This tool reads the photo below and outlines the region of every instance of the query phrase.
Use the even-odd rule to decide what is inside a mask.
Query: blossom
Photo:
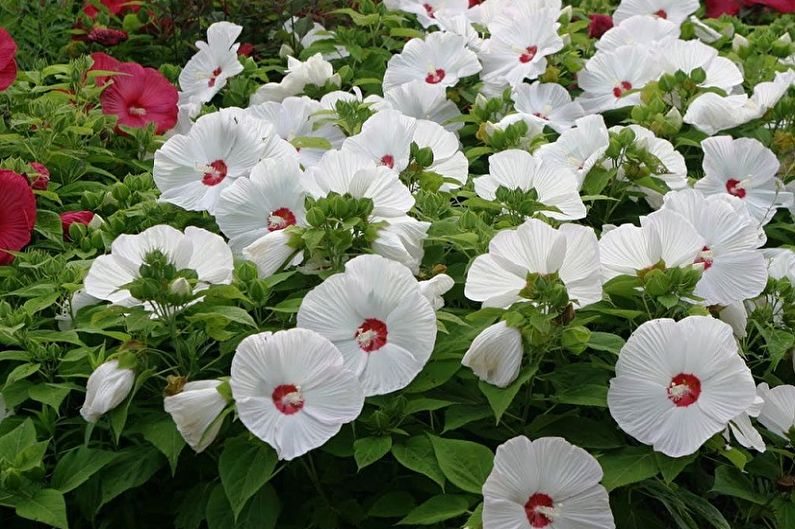
[[[28,179],[13,171],[5,169],[0,169],[0,211],[0,265],[8,265],[14,260],[14,256],[7,251],[20,251],[30,242],[32,233],[36,220],[36,200],[29,183]]]
[[[291,244],[291,235],[283,230],[277,230],[262,236],[242,249],[242,255],[248,260],[254,263],[257,268],[259,277],[264,278],[269,277],[285,266],[298,266],[303,260],[303,251],[296,250]]]
[[[100,417],[120,404],[126,399],[133,387],[135,376],[135,372],[128,367],[122,367],[118,359],[113,359],[103,363],[92,372],[87,381],[85,400],[80,410],[80,414],[87,422],[94,423],[98,421]]]
[[[408,166],[410,155],[410,149],[417,120],[405,116],[397,110],[383,110],[370,117],[362,126],[361,132],[346,139],[343,144],[342,150],[356,153],[373,161],[376,165],[385,166],[398,172],[402,171]]]
[[[248,430],[275,449],[280,459],[291,460],[319,447],[338,432],[343,424],[353,421],[362,411],[364,395],[355,375],[344,367],[343,355],[329,340],[307,329],[291,329],[274,333],[266,332],[249,336],[240,343],[232,360],[230,385],[239,417]]]
[[[734,139],[729,136],[706,138],[701,144],[704,152],[703,168],[705,176],[695,183],[695,187],[706,195],[719,194],[728,194],[741,199],[746,205],[751,216],[763,225],[771,220],[777,208],[789,206],[793,200],[793,194],[784,190],[783,183],[775,176],[779,168],[779,163],[774,153],[757,140],[750,138],[742,138]]]
[[[430,148],[433,154],[433,163],[424,170],[436,173],[444,178],[445,182],[440,187],[440,191],[448,191],[459,188],[467,182],[469,171],[469,161],[460,149],[458,137],[435,122],[426,120],[417,120],[412,140],[420,148]]]
[[[55,318],[58,323],[58,328],[62,331],[71,330],[74,326],[74,320],[78,313],[81,309],[98,303],[100,300],[88,294],[82,288],[75,291],[63,307],[61,311]]]
[[[508,386],[517,378],[520,370],[523,353],[522,338],[519,330],[508,326],[505,321],[501,321],[486,328],[475,337],[461,361],[462,365],[469,367],[479,379],[501,388]]]
[[[114,46],[126,41],[128,39],[128,35],[126,31],[111,28],[101,27],[94,27],[85,37],[88,42],[93,42],[105,46]]]
[[[557,166],[550,162],[519,149],[511,149],[489,156],[489,174],[474,179],[475,190],[478,196],[487,200],[495,200],[498,188],[503,187],[509,190],[519,190],[524,191],[535,190],[537,194],[537,201],[545,206],[558,209],[540,211],[543,215],[558,220],[574,220],[584,218],[586,214],[585,207],[579,195],[576,175],[569,168]]]
[[[757,248],[758,240],[756,223],[748,217],[740,216],[722,195],[705,196],[697,190],[687,189],[665,195],[664,208],[674,210],[688,220],[704,240],[704,246],[696,257],[696,263],[700,263],[704,269],[694,293],[703,299],[706,305],[726,305],[758,296],[767,284],[767,268],[763,254]]]
[[[383,80],[383,92],[414,80],[421,80],[428,84],[448,87],[456,85],[460,79],[477,73],[482,69],[475,53],[465,48],[465,39],[460,36],[444,32],[436,32],[428,35],[423,39],[415,38],[406,43],[401,53],[391,56]]]
[[[288,66],[284,77],[279,83],[273,82],[267,83],[259,88],[251,95],[249,105],[255,105],[271,101],[279,102],[288,97],[297,95],[303,92],[304,88],[308,85],[324,86],[328,81],[339,86],[340,82],[339,76],[333,73],[333,66],[323,58],[319,52],[303,62],[293,57],[288,57]]]
[[[219,198],[215,213],[216,222],[221,230],[229,239],[229,245],[234,251],[238,252],[262,237],[295,225],[301,226],[305,225],[304,191],[300,184],[300,170],[294,160],[267,159],[260,162],[253,168],[249,178],[239,178],[222,192]]]
[[[746,0],[705,0],[706,12],[706,16],[709,18],[719,18],[721,15],[726,14],[732,16],[738,15],[741,9],[746,2]]]
[[[373,222],[385,222],[386,226],[379,229],[376,240],[371,244],[371,249],[374,253],[400,263],[410,269],[413,274],[418,274],[421,261],[424,255],[423,243],[427,237],[427,233],[431,225],[429,222],[422,222],[406,215],[401,217],[373,218]]]
[[[616,366],[616,377],[611,380],[608,395],[609,410],[621,429],[636,439],[671,457],[682,457],[696,452],[703,443],[726,427],[730,421],[750,408],[756,396],[753,378],[749,369],[739,355],[731,327],[719,320],[701,316],[690,316],[678,322],[670,319],[651,320],[638,327],[629,338],[620,353]]]
[[[762,250],[768,264],[768,271],[771,278],[778,279],[787,279],[795,285],[795,251],[785,248],[766,248]]]
[[[114,240],[111,246],[111,253],[97,257],[92,264],[85,279],[85,290],[88,294],[116,305],[127,307],[142,305],[149,311],[154,311],[154,307],[135,298],[125,287],[141,276],[141,268],[155,251],[164,255],[169,263],[178,270],[189,269],[195,271],[197,279],[194,291],[201,291],[213,284],[231,284],[233,268],[233,257],[230,249],[221,237],[204,229],[190,226],[185,229],[184,233],[167,225],[156,225],[136,235],[121,235]]]
[[[590,14],[589,17],[588,36],[592,38],[600,39],[607,31],[614,27],[614,23],[612,18],[610,15],[602,14]]]
[[[609,135],[603,117],[597,114],[583,117],[575,120],[575,128],[563,131],[555,142],[543,145],[537,150],[536,155],[553,166],[570,168],[576,174],[579,185],[581,186],[587,174],[603,156],[609,144]]]
[[[615,22],[620,25],[624,20],[636,15],[653,15],[670,21],[678,25],[680,25],[693,13],[699,8],[699,4],[698,0],[622,0],[614,13],[613,17]]]
[[[239,109],[228,108],[199,118],[187,134],[173,136],[155,153],[153,173],[156,185],[162,193],[160,200],[194,211],[206,210],[213,213],[220,193],[236,179],[248,176],[254,166],[263,158],[295,159],[296,153],[292,147],[273,133],[272,127],[265,122],[246,115]]]
[[[607,491],[600,483],[603,477],[603,471],[596,459],[584,450],[559,437],[543,437],[532,441],[523,435],[511,439],[497,447],[493,468],[483,487],[483,524],[490,529],[546,528],[615,529]]]
[[[440,273],[427,280],[419,282],[419,287],[421,292],[431,304],[435,311],[444,307],[444,302],[443,295],[451,289],[455,284],[453,279],[446,274]]]
[[[179,393],[164,398],[164,410],[171,415],[181,436],[195,452],[199,453],[205,450],[215,439],[223,422],[217,419],[227,405],[227,401],[218,388],[224,383],[219,380],[201,380],[186,383]]]
[[[542,126],[548,126],[560,134],[574,126],[575,120],[582,117],[585,113],[580,104],[573,101],[568,91],[560,85],[553,83],[543,83],[538,82],[531,84],[522,84],[513,89],[512,96],[516,110],[521,114],[523,119],[528,120]]]
[[[529,287],[528,274],[551,276],[556,273],[565,287],[574,308],[579,308],[602,300],[602,286],[598,268],[599,250],[596,236],[591,228],[572,224],[565,224],[556,229],[537,219],[528,219],[515,230],[502,230],[490,241],[488,253],[476,257],[468,271],[464,293],[468,299],[482,302],[484,307],[508,308],[515,303],[528,300],[523,296]]]
[[[465,13],[469,7],[469,0],[386,0],[384,3],[388,9],[397,10],[417,15],[417,19],[424,28],[439,25],[436,16],[438,12],[455,13]]]
[[[718,50],[697,40],[686,41],[675,39],[665,42],[665,52],[662,58],[662,68],[665,73],[673,73],[681,71],[689,75],[697,68],[701,68],[706,74],[705,80],[698,86],[719,88],[726,92],[731,92],[743,83],[743,76],[737,65],[728,58],[718,56]]]
[[[771,389],[767,383],[762,383],[757,386],[757,392],[764,401],[764,404],[759,414],[759,421],[769,430],[773,433],[788,440],[791,431],[795,426],[795,386],[789,385],[780,385]]]
[[[38,162],[32,162],[29,164],[33,171],[26,174],[31,181],[31,187],[36,190],[46,190],[49,184],[50,177],[50,173],[46,166]]]
[[[213,23],[207,30],[207,42],[199,41],[195,43],[199,51],[190,59],[181,72],[179,78],[180,89],[190,98],[203,102],[209,102],[226,84],[228,79],[243,71],[243,66],[239,61],[237,52],[240,45],[235,42],[242,30],[241,26],[225,21]]]
[[[659,63],[648,49],[641,46],[625,45],[608,52],[599,51],[585,63],[585,68],[578,73],[578,84],[585,91],[577,100],[587,112],[593,113],[640,104],[640,90],[649,82],[658,78],[661,72]]]
[[[722,434],[727,441],[730,441],[731,435],[743,446],[747,448],[752,448],[761,453],[766,451],[766,446],[763,439],[751,421],[751,417],[758,417],[764,405],[764,400],[757,394],[753,404],[746,410],[732,420]]]
[[[113,15],[119,15],[127,11],[138,12],[141,6],[135,2],[130,0],[99,0],[100,4],[107,8],[108,12]],[[99,13],[99,11],[93,3],[86,3],[82,11],[90,18],[95,18]]]
[[[6,90],[16,80],[17,69],[16,58],[17,47],[16,43],[5,28],[0,28],[0,91]]]
[[[679,37],[680,33],[679,25],[675,24],[668,20],[652,15],[636,15],[625,20],[620,24],[607,31],[595,44],[598,50],[606,52],[613,51],[622,46],[626,45],[641,46],[653,49],[662,49],[666,43]]]
[[[443,126],[448,130],[454,132],[463,127],[463,122],[454,120],[462,115],[455,104],[447,99],[445,88],[436,84],[430,84],[422,80],[413,80],[385,91],[383,103],[387,107],[399,111],[406,116],[435,122]]]
[[[436,320],[434,308],[422,293],[410,270],[401,264],[377,255],[361,255],[347,262],[344,271],[328,278],[304,297],[297,316],[297,326],[312,330],[331,340],[342,353],[346,367],[358,376],[366,396],[387,394],[407,386],[421,370],[430,357],[436,338]]]

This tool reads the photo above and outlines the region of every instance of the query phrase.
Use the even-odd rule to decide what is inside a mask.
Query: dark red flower
[[[122,63],[109,55],[101,52],[96,52],[91,54],[91,56],[93,63],[89,71],[121,72]],[[111,76],[98,76],[94,78],[95,82],[98,86],[102,86],[111,80]]]
[[[107,65],[120,74],[113,76],[111,83],[100,96],[103,113],[118,116],[118,124],[141,129],[151,123],[156,123],[156,133],[161,134],[172,128],[177,123],[178,109],[178,91],[158,70],[143,67],[136,63],[116,63]]]
[[[35,224],[36,216],[36,204],[34,195],[27,178],[11,170],[0,169],[0,265],[7,265],[13,261],[14,256],[3,250],[16,251],[22,250],[31,240],[31,233]]]
[[[243,42],[237,50],[238,56],[250,57],[254,49],[253,44],[247,42]]]
[[[34,170],[27,175],[31,182],[31,188],[39,190],[46,190],[48,186],[50,178],[49,170],[42,164],[38,162],[32,162],[28,165]]]
[[[90,31],[86,37],[87,42],[94,42],[106,46],[115,46],[128,39],[128,35],[125,31],[101,27],[95,27]]]
[[[592,38],[599,38],[606,32],[613,27],[613,20],[610,15],[602,14],[591,14],[589,17],[590,21],[588,29],[588,35]]]
[[[744,0],[706,0],[705,4],[706,6],[706,16],[709,18],[717,18],[724,14],[731,15],[733,16],[739,14],[740,10],[744,3]]]
[[[60,216],[64,237],[65,239],[69,240],[69,230],[72,224],[77,223],[87,225],[92,221],[95,215],[92,211],[72,211],[61,213]]]
[[[130,0],[100,0],[100,3],[107,8],[110,13],[114,15],[119,15],[126,11],[137,12],[141,6],[130,2]],[[88,17],[93,19],[98,15],[99,11],[96,6],[90,3],[88,3],[84,6],[83,11]]]
[[[783,13],[791,13],[795,12],[795,0],[746,0],[746,4],[757,5],[767,7]]]
[[[7,89],[15,81],[17,72],[17,65],[15,59],[17,49],[17,45],[11,36],[4,28],[0,28],[0,91]]]

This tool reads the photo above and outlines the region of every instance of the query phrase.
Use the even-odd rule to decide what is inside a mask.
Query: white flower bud
[[[95,422],[104,414],[118,406],[128,395],[132,389],[134,382],[135,374],[132,369],[119,367],[119,361],[114,359],[101,364],[90,376],[87,383],[85,402],[80,410],[82,417],[88,422]]]
[[[294,56],[295,52],[292,47],[286,44],[282,44],[278,52],[278,56],[283,59],[289,56]]]
[[[683,123],[683,119],[681,113],[676,107],[672,107],[670,111],[666,114],[666,118],[669,120],[674,127],[681,127]]]
[[[469,349],[462,359],[462,364],[468,367],[482,380],[490,384],[503,388],[512,383],[517,377],[520,370],[523,353],[521,334],[517,329],[508,327],[505,321],[501,321],[485,329],[474,339]]]
[[[216,420],[223,411],[227,404],[227,400],[218,389],[224,382],[218,380],[205,380],[201,381],[188,382],[180,393],[164,398],[164,408],[172,417],[178,430],[188,445],[197,453],[202,452],[213,442],[220,429],[222,422]]]
[[[104,223],[104,219],[99,215],[98,214],[94,214],[91,220],[87,225],[89,228],[93,229],[97,229],[101,227]]]
[[[736,52],[743,48],[748,47],[750,43],[747,38],[739,34],[735,34],[732,41],[732,49]]]
[[[174,295],[183,296],[190,296],[192,293],[192,288],[188,280],[183,277],[179,277],[172,281],[169,287],[169,292]]]
[[[428,280],[419,282],[420,291],[423,296],[427,298],[436,311],[444,307],[444,300],[442,296],[454,286],[454,281],[448,274],[439,274]]]

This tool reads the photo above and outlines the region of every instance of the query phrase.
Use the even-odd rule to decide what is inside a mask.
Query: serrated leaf
[[[39,522],[61,529],[68,529],[68,523],[66,515],[66,505],[62,493],[53,489],[39,489],[30,497],[17,501],[15,506],[16,514],[21,517]]]

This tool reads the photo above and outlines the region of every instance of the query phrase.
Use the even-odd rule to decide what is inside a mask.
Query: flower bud
[[[76,223],[88,226],[93,221],[95,214],[90,211],[71,211],[62,213],[60,215],[64,237],[65,239],[70,240],[70,227]]]
[[[428,280],[419,282],[420,291],[422,295],[428,299],[435,311],[438,310],[444,306],[444,300],[442,296],[454,286],[454,280],[447,274],[441,273]]]
[[[462,364],[470,368],[478,378],[490,384],[503,388],[512,383],[519,374],[523,352],[521,333],[516,329],[508,326],[504,320],[483,330],[474,340],[462,360]]]
[[[29,164],[35,172],[28,173],[28,175],[31,180],[31,188],[38,190],[46,190],[48,186],[50,178],[49,170],[42,164],[38,162],[32,162]]]
[[[192,288],[188,280],[183,277],[179,277],[173,280],[169,286],[169,293],[178,296],[186,297],[191,295],[193,293]]]
[[[120,367],[119,359],[112,359],[99,366],[90,376],[87,383],[85,401],[80,410],[82,417],[88,422],[94,423],[104,414],[118,406],[128,395],[132,389],[134,382],[135,374],[132,369]]]
[[[735,34],[732,43],[732,50],[738,53],[740,49],[748,47],[750,43],[747,38],[739,34]]]
[[[283,59],[289,56],[293,56],[295,53],[291,46],[284,44],[283,43],[279,50],[278,55],[279,57]]]
[[[178,430],[188,445],[197,453],[201,452],[211,444],[219,432],[223,421],[217,420],[229,402],[222,392],[222,386],[228,383],[218,380],[204,380],[202,381],[188,382],[177,395],[165,397],[164,402],[164,408],[172,417]]]

